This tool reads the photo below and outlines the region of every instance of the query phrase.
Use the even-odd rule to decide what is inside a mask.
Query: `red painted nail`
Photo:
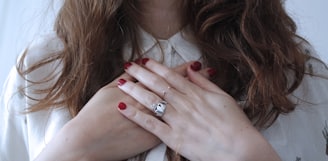
[[[118,104],[118,108],[121,110],[125,110],[127,107],[125,103],[121,102]]]
[[[195,62],[190,66],[193,71],[199,71],[201,68],[202,64],[199,62],[197,61]]]
[[[124,69],[128,69],[131,65],[132,67],[132,63],[130,62],[126,62],[124,65]]]
[[[216,69],[212,68],[211,68],[207,70],[207,72],[211,78],[212,77],[217,74],[215,73],[217,72]]]
[[[144,66],[149,60],[149,58],[143,58],[141,61],[141,62]]]
[[[118,81],[118,85],[121,86],[125,84],[126,82],[126,80],[124,79],[119,79]]]

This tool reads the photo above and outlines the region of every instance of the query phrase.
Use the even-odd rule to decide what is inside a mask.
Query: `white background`
[[[55,15],[59,7],[60,1],[56,0],[51,5],[48,0],[0,0],[0,91],[2,91],[2,86],[10,70],[15,64],[17,56],[29,43],[31,41],[36,37],[51,31]],[[287,10],[294,19],[298,25],[298,32],[312,43],[317,52],[325,62],[328,62],[328,31],[327,33],[328,25],[327,11],[328,1],[326,0],[286,0],[286,6]]]

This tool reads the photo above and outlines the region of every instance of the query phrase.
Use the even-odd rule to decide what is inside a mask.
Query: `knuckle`
[[[146,118],[145,121],[145,128],[148,129],[155,130],[157,126],[157,122],[154,118],[150,117],[151,118]]]
[[[170,78],[175,76],[175,73],[173,71],[169,70],[166,71],[162,73],[164,74],[162,76],[165,78]]]
[[[159,83],[163,81],[162,78],[159,77],[159,76],[156,76],[152,77],[149,81],[149,82],[151,86],[155,86],[159,84]]]
[[[159,101],[159,99],[154,95],[147,95],[145,100],[147,100],[147,104],[150,105],[149,107],[153,104]]]
[[[127,114],[128,117],[134,120],[136,120],[138,115],[138,112],[136,110],[132,110],[134,111],[131,111],[128,113]]]
[[[142,73],[142,68],[138,67],[134,68],[132,68],[134,69],[130,71],[133,73],[139,74]]]
[[[137,87],[136,85],[129,85],[131,86],[127,86],[125,87],[129,90],[128,91],[132,92],[136,92],[138,88]]]

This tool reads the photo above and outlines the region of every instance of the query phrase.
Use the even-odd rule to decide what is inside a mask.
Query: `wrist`
[[[252,128],[252,132],[249,133],[241,139],[239,141],[238,147],[236,147],[236,149],[238,153],[236,154],[240,154],[238,160],[243,161],[264,161],[262,160],[271,161],[281,161],[280,157],[279,156],[275,151],[271,145],[263,136],[263,135],[254,128],[253,130]]]

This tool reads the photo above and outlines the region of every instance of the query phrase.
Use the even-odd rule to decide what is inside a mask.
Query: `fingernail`
[[[128,69],[131,65],[132,67],[132,63],[130,62],[126,62],[124,65],[124,69]]]
[[[149,58],[143,58],[141,61],[142,65],[145,65],[149,60]]]
[[[121,102],[118,104],[118,108],[121,110],[125,110],[127,106],[126,105],[125,103]]]
[[[215,73],[217,72],[216,69],[212,68],[211,68],[207,70],[207,72],[211,78],[212,77],[217,74]]]
[[[121,86],[125,84],[126,82],[126,80],[124,79],[119,79],[118,81],[118,85]]]
[[[199,62],[197,61],[195,62],[190,66],[193,71],[199,71],[201,68],[202,64]]]

